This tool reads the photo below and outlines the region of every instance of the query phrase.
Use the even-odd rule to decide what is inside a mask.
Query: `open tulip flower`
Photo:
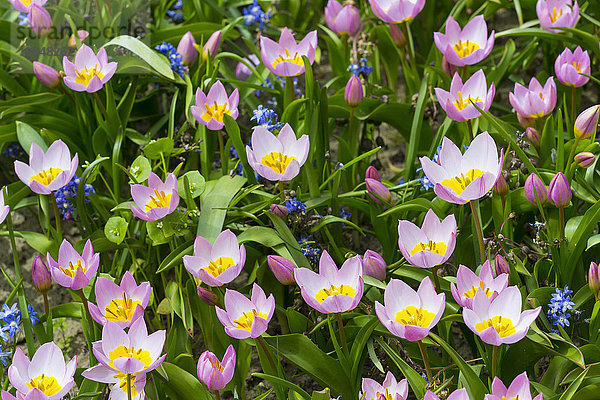
[[[243,268],[246,257],[244,245],[239,245],[236,235],[228,229],[219,234],[212,246],[205,237],[197,236],[194,243],[194,256],[187,255],[183,257],[183,261],[186,268],[191,274],[208,285],[214,287],[221,286],[234,280],[240,273]]]
[[[346,260],[339,270],[328,252],[324,250],[321,255],[318,274],[307,268],[295,268],[294,275],[297,283],[301,290],[301,295],[307,304],[321,313],[340,313],[352,310],[358,305],[362,297],[364,289],[364,284],[362,276],[362,262],[360,256],[355,256]]]
[[[373,13],[381,20],[388,23],[402,23],[407,22],[415,18],[421,11],[425,5],[426,1],[424,0],[369,0]]]
[[[27,185],[34,192],[38,194],[49,194],[58,189],[66,185],[71,179],[75,173],[78,165],[78,153],[71,159],[70,151],[66,144],[61,140],[54,141],[45,153],[37,143],[32,142],[29,153],[29,164],[19,161],[14,162],[15,172],[21,181]]]
[[[63,68],[65,72],[64,84],[73,90],[81,92],[84,91],[91,93],[95,92],[101,89],[105,83],[112,78],[117,68],[117,62],[108,62],[106,50],[102,47],[96,55],[91,48],[83,43],[76,53],[74,63],[70,61],[66,56],[63,59]]]
[[[496,298],[492,300],[482,291],[477,291],[473,300],[472,309],[466,308],[463,309],[463,317],[466,325],[486,343],[496,346],[498,346],[504,343],[509,344],[515,343],[522,339],[526,334],[531,324],[535,321],[541,310],[541,306],[534,309],[522,311],[522,296],[517,286],[510,286],[503,290]]]
[[[337,0],[329,0],[325,9],[325,19],[329,28],[339,35],[345,34],[350,36],[354,36],[359,32],[361,23],[359,10],[351,4],[345,5],[340,4]]]
[[[10,210],[10,207],[6,204],[4,196],[5,190],[3,186],[1,189],[0,187],[0,224],[4,221]]]
[[[40,7],[45,5],[47,1],[48,0],[8,0],[13,6],[16,10],[23,13],[27,13],[30,11],[31,7],[35,5],[40,6]]]
[[[284,27],[278,43],[264,36],[260,37],[260,52],[263,63],[273,73],[278,76],[285,77],[291,77],[300,75],[305,72],[304,62],[302,56],[306,56],[311,64],[314,62],[315,52],[317,45],[317,31],[309,32],[298,44],[287,27]]]
[[[572,0],[538,0],[536,6],[536,12],[542,28],[555,33],[561,32],[561,28],[573,28],[576,24],[579,17],[579,7],[576,0],[573,4]]]
[[[115,322],[122,328],[127,328],[143,314],[151,296],[151,288],[149,282],[144,282],[138,285],[130,272],[126,271],[121,281],[120,285],[116,285],[112,280],[104,277],[99,277],[95,284],[95,292],[98,305],[88,303],[89,310],[92,317],[98,324],[105,325],[108,321]]]
[[[109,400],[128,400],[127,385],[127,374],[122,373],[101,364],[99,364],[82,372],[82,376],[87,379],[98,382],[112,385],[109,396]],[[131,396],[131,400],[144,400],[146,397],[144,391],[146,383],[146,373],[134,373],[130,375]]]
[[[205,384],[209,390],[222,390],[231,380],[235,371],[236,359],[236,355],[234,347],[230,344],[227,349],[221,362],[215,354],[207,350],[200,355],[197,367],[197,373],[199,380]]]
[[[169,173],[164,182],[154,173],[150,172],[148,179],[148,186],[140,184],[135,184],[131,185],[131,194],[135,204],[131,204],[130,208],[134,215],[139,218],[146,221],[153,221],[158,220],[175,211],[179,203],[178,186],[177,178],[173,173]]]
[[[476,294],[481,291],[491,299],[493,299],[507,287],[509,275],[503,273],[494,279],[493,274],[493,270],[490,262],[487,259],[482,266],[478,277],[472,270],[460,264],[457,276],[457,284],[451,283],[451,292],[454,298],[459,305],[466,308],[472,308],[473,300]]]
[[[495,37],[494,30],[488,38],[487,31],[487,25],[483,16],[479,15],[468,22],[466,26],[461,30],[459,24],[450,16],[446,23],[446,33],[434,32],[434,40],[437,47],[444,55],[449,63],[457,67],[476,64],[488,56],[493,48]]]
[[[465,204],[472,200],[479,199],[492,189],[501,172],[504,156],[503,148],[499,158],[498,156],[496,144],[487,131],[477,135],[463,155],[458,147],[448,138],[444,137],[438,160],[438,164],[427,157],[421,157],[420,161],[424,172],[429,180],[434,186],[435,193],[442,199],[454,204]]]
[[[238,339],[257,338],[263,334],[267,329],[275,308],[275,300],[272,294],[267,298],[262,288],[254,282],[250,299],[236,291],[227,289],[224,298],[225,311],[217,306],[216,313],[219,320],[223,325],[227,334],[232,337]]]
[[[160,365],[164,360],[166,355],[161,356],[162,350],[165,340],[165,330],[160,330],[149,335],[143,316],[132,323],[127,333],[115,322],[107,322],[104,326],[102,332],[102,339],[93,343],[93,352],[95,357],[103,366],[113,370],[113,372],[119,372],[125,374],[145,373],[151,371]]]
[[[374,380],[369,378],[362,378],[362,393],[359,394],[359,398],[363,398],[364,394],[364,400],[380,400],[382,395],[387,400],[407,400],[408,396],[408,383],[406,379],[402,379],[399,383],[392,373],[388,370],[383,385]]]
[[[19,347],[16,348],[11,365],[8,370],[8,375],[11,385],[17,389],[17,396],[20,399],[31,400],[57,400],[61,399],[68,394],[74,383],[74,375],[76,368],[76,356],[66,364],[65,363],[63,354],[59,347],[53,342],[48,342],[40,346],[31,360],[27,357]],[[3,392],[2,396],[3,400],[5,396]]]
[[[87,286],[98,270],[100,259],[100,253],[94,253],[91,240],[87,239],[83,251],[80,255],[67,240],[63,240],[59,249],[57,261],[56,262],[48,252],[47,257],[47,263],[53,278],[59,285],[70,288],[74,290],[79,290]]]
[[[446,399],[447,400],[470,400],[468,393],[465,388],[464,388],[453,391]],[[424,396],[424,400],[440,400],[440,399],[437,395],[432,392],[428,390]],[[512,400],[516,400],[514,399],[509,399]]]
[[[218,80],[210,89],[207,95],[199,88],[196,90],[195,99],[196,104],[190,108],[191,113],[196,120],[207,127],[210,130],[221,130],[224,126],[224,114],[228,115],[235,119],[238,117],[239,92],[236,87],[229,97],[222,83]]]
[[[455,218],[453,214],[449,215],[441,223],[434,211],[430,209],[425,216],[422,227],[420,228],[411,222],[406,220],[400,220],[398,224],[398,245],[404,257],[411,264],[423,268],[431,268],[446,262],[453,252],[455,247],[456,241],[457,227]]]
[[[497,377],[495,377],[492,383],[492,387],[491,394],[485,394],[485,400],[503,400],[507,399],[532,400],[532,398],[530,388],[530,382],[526,372],[520,374],[513,380],[507,389],[504,383]],[[543,400],[543,394],[541,393],[536,396],[533,400]]]
[[[517,113],[526,118],[540,118],[545,116],[554,110],[557,99],[557,90],[553,77],[548,78],[543,88],[535,77],[531,79],[528,88],[518,83],[515,83],[514,91],[509,94],[509,102],[513,106]]]
[[[276,136],[267,129],[261,126],[255,127],[252,134],[252,148],[246,145],[247,158],[250,165],[256,173],[269,180],[274,181],[289,181],[298,175],[301,167],[306,161],[309,151],[309,138],[306,134],[297,139],[293,130],[289,124],[285,124],[277,136]]]
[[[573,53],[568,47],[558,56],[555,62],[555,72],[559,81],[565,85],[575,87],[580,87],[586,84],[590,78],[586,76],[591,74],[591,65],[589,55],[587,51],[583,51],[579,45]]]
[[[401,280],[392,279],[387,286],[384,293],[385,306],[375,301],[375,311],[380,321],[392,334],[410,341],[418,341],[426,337],[431,329],[437,324],[445,309],[445,293],[437,294],[429,277],[425,277],[421,282],[417,291]]]
[[[481,69],[474,74],[463,84],[458,72],[454,73],[449,92],[439,88],[435,88],[436,95],[441,106],[446,112],[448,117],[456,121],[464,121],[473,119],[479,117],[482,113],[472,104],[475,104],[484,111],[488,111],[492,103],[495,93],[495,87],[493,82],[488,90],[485,75]]]

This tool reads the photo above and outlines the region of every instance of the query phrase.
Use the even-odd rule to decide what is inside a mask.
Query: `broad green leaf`
[[[19,142],[25,151],[25,152],[29,154],[30,148],[32,143],[34,142],[39,145],[44,152],[46,152],[48,148],[44,140],[36,130],[26,123],[17,120],[16,125],[17,137]]]
[[[106,223],[104,228],[104,232],[108,240],[114,243],[119,244],[124,240],[126,235],[128,226],[128,222],[123,218],[119,216],[112,216]]]
[[[203,237],[213,243],[222,230],[223,225],[230,202],[246,182],[246,179],[240,176],[231,177],[227,175],[220,178],[214,185],[203,192],[202,199],[202,207],[199,218],[198,223],[197,235]]]
[[[199,171],[195,170],[186,172],[185,174],[178,178],[178,192],[182,197],[185,192],[184,183],[184,177],[187,177],[189,184],[190,193],[192,198],[196,198],[202,194],[204,190],[206,185],[204,177],[200,173]]]
[[[166,58],[150,48],[145,44],[136,38],[126,35],[120,35],[104,45],[105,47],[110,46],[120,46],[125,48],[141,58],[158,73],[169,80],[175,80],[175,75],[174,75],[169,62]]]

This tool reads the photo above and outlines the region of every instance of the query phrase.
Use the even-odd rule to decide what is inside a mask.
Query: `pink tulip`
[[[197,366],[197,374],[200,381],[206,385],[208,389],[212,391],[217,390],[222,390],[231,380],[235,371],[236,359],[236,355],[234,347],[230,344],[227,349],[221,362],[216,356],[216,355],[208,350],[201,354]]]
[[[109,396],[109,400],[128,400],[127,385],[127,374],[115,370],[100,364],[82,371],[82,376],[87,379],[94,381],[111,385],[111,390]],[[146,398],[144,391],[144,388],[146,384],[146,374],[138,372],[131,374],[130,383],[132,400],[145,400]]]
[[[188,30],[182,37],[179,42],[177,47],[177,51],[181,56],[182,60],[182,64],[188,66],[192,64],[197,60],[198,56],[198,52],[196,42],[192,33]]]
[[[465,388],[464,388],[453,391],[446,399],[447,400],[470,400],[470,398]],[[432,392],[428,390],[424,396],[424,400],[440,400],[440,399],[437,395]],[[515,399],[510,399],[513,400]],[[521,399],[524,400],[526,399]]]
[[[384,281],[386,277],[386,271],[387,265],[385,261],[382,256],[378,253],[371,250],[366,250],[362,258],[362,267],[363,275],[367,275],[379,280]]]
[[[491,394],[486,394],[484,400],[503,400],[508,399],[531,400],[530,382],[526,372],[523,372],[513,380],[508,389],[498,377],[494,377]],[[543,400],[543,394],[539,393],[533,400]]]
[[[38,36],[46,36],[50,31],[52,27],[52,19],[48,11],[44,8],[36,4],[32,4],[29,10],[28,17],[32,29]]]
[[[349,80],[345,88],[345,92],[344,97],[346,103],[351,107],[356,107],[360,105],[363,100],[364,95],[363,92],[363,86],[361,82],[359,77],[353,74]],[[329,0],[334,1],[336,0]]]
[[[148,179],[148,186],[140,184],[135,184],[131,185],[131,194],[135,204],[131,204],[130,208],[134,215],[139,218],[146,221],[156,221],[175,211],[179,203],[178,187],[177,178],[173,173],[169,173],[164,183],[155,173],[151,172]]]
[[[539,176],[533,173],[528,176],[525,182],[524,189],[524,193],[527,200],[533,205],[539,204],[543,205],[548,200],[547,196],[548,194],[547,189],[544,183]]]
[[[95,92],[101,89],[105,83],[112,78],[117,68],[117,62],[108,62],[106,50],[102,47],[96,55],[91,48],[83,43],[75,55],[75,62],[73,63],[65,56],[63,59],[63,68],[65,72],[64,83],[71,89],[79,92],[84,91],[91,93]]]
[[[293,262],[281,256],[275,255],[267,255],[267,262],[270,269],[276,278],[279,282],[285,285],[289,285],[295,282],[294,277],[294,271],[297,267]]]
[[[395,23],[397,24],[407,22],[415,18],[420,13],[424,6],[426,1],[424,0],[369,0],[373,13],[381,20],[388,23]]]
[[[590,152],[580,152],[574,156],[574,162],[576,162],[578,166],[582,167],[583,168],[588,168],[594,164],[596,158],[594,154]]]
[[[385,289],[384,296],[385,306],[375,301],[375,311],[380,321],[392,334],[410,341],[419,341],[428,335],[430,330],[437,324],[445,309],[445,293],[437,294],[429,277],[425,277],[421,282],[417,291],[413,289],[403,281],[396,279],[392,279]]]
[[[8,0],[13,6],[17,11],[24,13],[28,13],[33,6],[35,5],[40,6],[40,7],[45,5],[47,1],[48,0]]]
[[[565,207],[569,205],[571,201],[572,197],[572,193],[570,185],[566,177],[562,172],[558,172],[552,179],[549,185],[548,190],[548,198],[549,202],[557,207]]]
[[[203,47],[202,55],[204,61],[209,57],[214,58],[220,46],[222,37],[222,30],[217,30],[212,34],[206,42]]]
[[[252,71],[247,65],[242,62],[238,62],[235,73],[236,77],[241,80],[245,81],[252,75]],[[249,64],[255,66],[253,67],[259,66],[260,62],[258,58],[255,54],[251,54],[244,59]]]
[[[439,88],[435,88],[435,92],[441,107],[446,111],[448,117],[456,121],[463,121],[473,119],[479,117],[482,113],[472,104],[475,104],[484,111],[488,111],[492,103],[495,93],[495,87],[493,82],[488,90],[485,75],[481,69],[473,75],[463,84],[459,75],[456,71],[452,80],[449,92]]]
[[[584,75],[590,75],[591,71],[591,64],[589,55],[587,51],[583,51],[579,45],[573,53],[568,47],[558,56],[555,62],[555,72],[559,81],[565,85],[575,87],[580,87],[586,84],[590,78]]]
[[[542,28],[552,32],[559,33],[563,27],[572,28],[576,25],[579,15],[579,7],[576,0],[573,4],[572,0],[538,0],[536,6],[536,12]]]
[[[22,182],[29,186],[32,191],[38,194],[49,194],[58,189],[66,185],[71,179],[75,173],[78,165],[78,153],[71,159],[69,148],[66,144],[59,139],[51,144],[45,154],[41,148],[37,143],[32,142],[29,153],[29,165],[19,161],[15,161],[14,165],[16,174]]]
[[[75,35],[75,33],[70,36],[68,44],[71,47],[77,47],[77,43],[76,36],[75,36],[77,33],[77,36],[82,43],[88,36],[89,38],[89,32],[85,30],[77,30],[76,34]]]
[[[313,63],[317,46],[317,31],[313,31],[307,34],[303,40],[297,43],[290,31],[285,27],[282,32],[278,43],[264,36],[260,37],[260,49],[262,61],[268,69],[276,75],[283,77],[297,76],[305,72],[304,62],[302,56],[306,56],[311,64]]]
[[[457,283],[451,283],[451,292],[456,302],[461,306],[467,308],[472,308],[473,304],[473,300],[477,292],[482,292],[492,299],[496,298],[508,285],[508,280],[509,276],[506,274],[501,274],[494,279],[491,263],[487,259],[482,266],[478,277],[472,270],[460,264],[456,279]]]
[[[377,204],[381,204],[381,200],[385,201],[390,202],[392,196],[389,190],[381,181],[369,178],[365,178],[365,183],[367,191],[369,195]]]
[[[446,33],[434,32],[434,40],[437,47],[443,54],[449,63],[458,67],[476,64],[488,56],[493,48],[495,37],[495,33],[493,30],[488,39],[487,30],[487,25],[483,16],[481,15],[475,17],[461,30],[459,24],[450,16],[446,23]]]
[[[98,270],[100,259],[100,254],[93,251],[92,242],[88,239],[85,244],[83,251],[80,255],[66,239],[60,245],[57,261],[56,262],[48,252],[47,257],[47,262],[53,279],[61,286],[70,288],[73,290],[79,290],[87,286]]]
[[[557,91],[555,82],[553,77],[549,77],[543,88],[536,78],[532,78],[528,88],[516,82],[514,91],[509,94],[509,101],[519,115],[528,118],[540,118],[552,112],[556,104],[557,98]]]
[[[321,255],[319,263],[319,274],[307,268],[295,268],[294,273],[296,282],[300,288],[302,297],[309,306],[324,314],[345,312],[356,308],[362,297],[364,289],[364,284],[362,276],[362,263],[359,255],[346,260],[338,271],[336,264],[325,249]]]
[[[359,10],[351,4],[345,5],[340,4],[337,0],[329,0],[327,5],[325,8],[325,19],[329,28],[339,35],[343,35],[346,34],[350,36],[355,36],[359,31],[361,26],[361,22]]]
[[[196,105],[191,107],[190,111],[195,119],[202,124],[207,126],[208,130],[221,130],[224,126],[224,114],[230,115],[235,120],[238,116],[239,93],[237,87],[228,98],[227,93],[222,83],[218,80],[211,88],[207,95],[198,87],[195,96]]]
[[[590,262],[590,267],[588,271],[588,285],[590,289],[597,299],[600,293],[600,265],[594,262]]]
[[[408,396],[408,383],[405,378],[398,382],[392,373],[389,370],[386,374],[383,384],[380,384],[375,380],[368,378],[362,378],[362,393],[359,393],[359,398],[365,400],[383,400],[381,396],[387,400],[407,400]]]
[[[33,64],[33,69],[36,76],[44,86],[53,89],[57,87],[60,83],[60,76],[58,72],[53,68],[45,64],[34,61]]]
[[[4,194],[6,189],[7,188],[3,187],[0,190],[0,224],[4,221],[8,214],[10,210],[10,206],[5,203]]]
[[[411,264],[423,268],[431,268],[446,262],[453,252],[455,247],[456,241],[457,227],[455,218],[452,213],[440,222],[434,211],[430,209],[425,216],[422,227],[420,228],[411,222],[406,220],[400,220],[398,226],[398,245],[404,257]]]
[[[600,105],[595,105],[588,108],[581,113],[576,119],[574,126],[574,136],[579,139],[589,139],[595,133],[597,128],[600,115]]]
[[[52,283],[52,276],[48,267],[44,262],[42,258],[36,255],[32,264],[32,281],[33,285],[38,291],[42,293],[46,293],[50,290]]]
[[[224,298],[225,311],[217,306],[215,309],[219,320],[223,325],[227,334],[232,337],[238,339],[256,338],[262,335],[267,329],[275,308],[275,300],[272,294],[267,298],[262,288],[254,282],[252,292],[251,299],[236,291],[227,289]]]

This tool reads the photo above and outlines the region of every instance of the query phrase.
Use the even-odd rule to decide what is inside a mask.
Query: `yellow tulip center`
[[[83,273],[87,272],[87,268],[84,268],[81,263],[83,261],[80,259],[78,259],[75,265],[71,262],[69,262],[69,267],[66,268],[62,266],[60,266],[61,271],[66,275],[72,278],[75,276],[78,269],[81,269]]]
[[[417,308],[414,306],[409,306],[396,313],[395,321],[403,325],[411,325],[421,327],[429,327],[435,316],[435,314],[426,310],[422,308]]]
[[[222,373],[223,371],[223,367],[219,361],[219,360],[215,358],[213,361],[212,357],[209,357],[209,360],[211,364],[212,368],[216,369],[220,372]]]
[[[501,400],[521,400],[518,395],[517,396],[510,399],[508,399],[505,395],[504,397],[503,395]]]
[[[504,318],[501,316],[496,316],[494,317],[483,321],[476,324],[475,327],[478,332],[481,332],[491,327],[495,329],[498,334],[501,338],[505,337],[510,336],[516,333],[516,329],[509,318]]]
[[[21,3],[26,7],[30,6],[33,1],[34,0],[21,0]]]
[[[207,273],[215,277],[219,276],[221,274],[231,267],[235,265],[234,260],[230,257],[220,257],[215,260],[210,262],[208,266],[204,268]]]
[[[62,389],[57,380],[54,377],[41,375],[30,380],[27,384],[28,388],[32,389],[36,388],[43,392],[46,396],[51,396],[57,393]]]
[[[112,321],[130,321],[136,308],[142,302],[135,300],[129,299],[124,291],[121,298],[115,299],[110,303],[106,306],[105,313],[107,320]]]
[[[121,373],[117,374],[113,377],[119,379],[119,386],[124,393],[127,393],[127,374]],[[135,385],[137,373],[133,373],[132,375],[131,373],[130,384],[132,398],[138,395],[140,393],[136,390]]]
[[[337,286],[332,285],[328,288],[324,288],[319,291],[315,296],[315,298],[319,303],[323,303],[326,299],[332,296],[339,295],[343,295],[348,296],[354,298],[355,296],[355,289],[349,285],[345,285],[341,285],[336,287]]]
[[[393,398],[391,394],[389,392],[388,388],[385,388],[385,392],[383,393],[377,392],[376,394],[376,398],[371,400],[379,400],[381,396],[385,396],[383,397],[387,400],[393,400]]]
[[[549,12],[549,16],[550,18],[552,23],[554,23],[563,15],[563,11],[562,9],[558,10],[557,9],[555,6],[550,14]]]
[[[149,351],[141,349],[136,349],[132,347],[128,348],[124,346],[120,346],[108,353],[110,361],[109,366],[116,369],[113,363],[116,359],[121,358],[132,358],[137,360],[143,363],[145,368],[149,367],[153,361]]]
[[[482,99],[478,97],[473,97],[469,95],[465,98],[463,98],[462,92],[458,91],[458,98],[454,103],[455,107],[460,111],[464,109],[473,102],[473,103],[478,102],[482,102]]]
[[[480,290],[484,292],[488,297],[489,298],[493,293],[493,291],[489,288],[484,287],[483,281],[481,281],[479,287],[474,286],[469,290],[467,292],[463,293],[463,296],[469,298],[474,298],[478,290]]]
[[[459,39],[458,43],[453,46],[453,48],[458,56],[461,58],[468,56],[481,47],[476,43],[468,41],[463,42]]]
[[[36,181],[40,183],[45,186],[50,185],[57,177],[63,170],[58,168],[50,168],[41,172],[31,177],[29,181]]]
[[[261,158],[261,164],[265,165],[270,168],[277,173],[283,175],[288,167],[292,160],[298,160],[294,157],[283,154],[276,152],[271,152]]]
[[[146,204],[145,209],[146,212],[153,208],[171,207],[170,206],[171,194],[165,194],[163,190],[159,192],[157,189],[154,189],[155,196],[150,196],[150,201]]]
[[[255,308],[249,312],[245,312],[237,319],[232,322],[236,327],[238,329],[250,331],[252,326],[253,321],[257,316],[266,320],[269,316],[267,314],[258,312]]]
[[[219,104],[215,101],[212,106],[205,104],[206,109],[205,113],[200,117],[207,122],[213,119],[219,122],[223,122],[225,113],[226,114],[231,116],[231,112],[228,108],[228,104]]]
[[[418,252],[427,251],[443,255],[447,252],[447,245],[442,242],[434,242],[430,241],[426,243],[420,243],[415,246],[411,251],[411,256]]]
[[[461,195],[461,194],[467,187],[471,183],[478,178],[482,176],[484,172],[478,169],[471,169],[465,174],[461,173],[461,175],[453,178],[443,180],[440,184],[454,191],[457,195]]]
[[[577,72],[581,72],[581,63],[579,62],[573,61],[572,64],[577,71]]]
[[[294,53],[293,57],[290,55],[289,51],[286,47],[285,50],[286,56],[284,57],[283,55],[279,55],[272,64],[273,68],[275,68],[279,63],[284,62],[290,62],[297,65],[304,65],[304,63],[302,57],[297,54],[299,53]]]
[[[100,79],[105,75],[97,69],[97,65],[95,65],[94,68],[85,68],[81,70],[76,70],[77,74],[74,81],[85,86],[88,86],[92,78],[97,75]]]

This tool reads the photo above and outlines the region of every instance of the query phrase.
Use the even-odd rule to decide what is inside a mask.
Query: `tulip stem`
[[[217,133],[219,145],[219,149],[221,161],[221,165],[222,175],[228,174],[227,173],[227,163],[225,157],[225,148],[224,144],[223,133],[220,131]]]
[[[258,336],[256,339],[265,353],[267,357],[270,366],[274,375],[277,375],[277,369],[275,365],[275,363],[272,357],[271,353],[268,348],[262,337],[263,336]]]
[[[60,238],[62,237],[62,233],[61,218],[58,208],[57,202],[54,193],[52,193],[51,196],[54,210],[55,222],[56,229],[58,237]]]
[[[411,36],[409,32],[409,27],[407,22],[403,22],[402,25],[404,32],[408,49],[409,58],[409,62],[411,66],[415,71],[416,69],[415,56],[414,52],[414,48],[412,45],[412,41]]]
[[[345,332],[341,313],[336,313],[338,328],[340,336],[340,340],[342,345],[342,347],[346,355],[348,355],[349,354],[348,349]]]
[[[474,138],[472,126],[471,120],[469,119],[465,122],[467,122],[468,131],[470,140],[472,142]]]
[[[572,176],[570,167],[575,155],[578,144],[580,140],[580,139],[576,137],[575,139],[568,158],[565,165],[565,172],[567,176],[568,180]]]
[[[132,400],[131,379],[131,374],[128,373],[126,376],[127,382],[127,394],[128,400]]]
[[[220,395],[219,390],[214,390],[215,398],[215,400],[220,400]]]
[[[101,101],[96,91],[93,94],[95,99],[102,114],[107,122],[109,121],[109,118],[106,109],[104,105]]]
[[[47,295],[47,292],[45,292],[43,293],[44,307],[45,313],[47,318],[48,318],[49,312],[49,303]]]
[[[284,183],[280,180],[278,183],[279,193],[280,197],[280,201],[282,205],[285,205],[285,194]]]
[[[497,374],[497,368],[498,346],[493,346],[492,357],[492,380]]]
[[[478,238],[480,254],[480,258],[482,263],[487,259],[486,254],[485,247],[483,239],[483,233],[481,223],[476,209],[473,201],[468,202],[470,205]]]
[[[570,123],[574,128],[574,125],[576,117],[576,87],[574,86],[572,87],[571,96],[571,119]]]
[[[425,366],[428,382],[428,383],[432,385],[433,379],[432,373],[429,361],[424,344],[423,345],[422,340],[418,340],[418,345],[422,356],[423,362]]]
[[[93,332],[93,324],[91,315],[89,311],[88,302],[86,297],[83,291],[83,289],[80,289],[79,292],[80,297],[86,313],[86,320],[87,328],[91,335]]]
[[[560,235],[560,239],[564,239],[565,237],[565,224],[564,207],[559,207],[558,212],[559,210],[559,215]]]
[[[292,77],[287,76],[286,78],[285,89],[285,93],[286,91],[288,96],[284,95],[284,111],[288,107],[290,103],[294,101],[294,84],[293,77]]]
[[[440,282],[439,283],[438,271],[440,267],[441,266],[437,265],[436,266],[432,268],[432,273],[435,286],[438,293],[440,293],[442,292]]]

